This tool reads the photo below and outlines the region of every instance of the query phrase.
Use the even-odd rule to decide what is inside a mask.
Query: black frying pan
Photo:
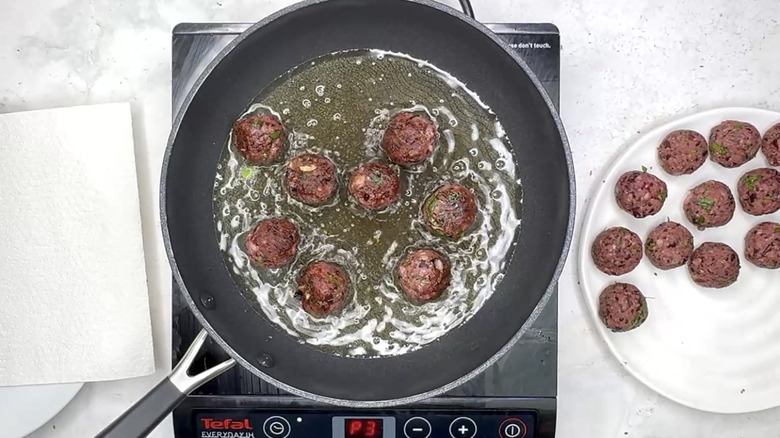
[[[205,330],[193,346],[200,347],[207,334],[234,358],[197,378],[186,377],[186,368],[197,351],[192,348],[173,374],[100,435],[108,437],[136,437],[149,431],[193,388],[237,362],[265,380],[293,394],[319,401],[354,407],[376,407],[408,403],[440,394],[457,386],[484,370],[509,349],[531,323],[547,300],[563,266],[570,241],[574,216],[574,176],[571,158],[561,122],[540,83],[514,51],[475,20],[430,0],[308,0],[279,12],[258,23],[236,39],[209,66],[190,93],[174,123],[164,163],[161,187],[161,210],[164,239],[175,279]],[[255,96],[275,78],[303,62],[331,52],[362,48],[374,48],[409,54],[415,58],[427,60],[461,80],[491,107],[503,124],[513,148],[517,173],[523,183],[522,222],[515,253],[496,292],[470,320],[420,350],[398,356],[367,359],[334,356],[300,343],[251,308],[225,267],[212,220],[212,191],[217,162],[233,122]]]

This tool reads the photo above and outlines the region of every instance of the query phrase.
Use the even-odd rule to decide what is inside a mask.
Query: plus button
[[[466,417],[459,417],[452,421],[449,427],[449,433],[452,438],[472,438],[476,436],[477,430],[477,426],[475,422],[470,418]]]

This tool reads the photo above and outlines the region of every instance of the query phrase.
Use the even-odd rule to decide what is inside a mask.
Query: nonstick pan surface
[[[537,80],[513,51],[482,25],[436,2],[391,0],[333,0],[303,2],[276,14],[250,28],[222,52],[193,89],[175,122],[164,164],[161,199],[163,231],[174,276],[194,312],[212,338],[242,366],[286,391],[316,400],[348,406],[372,407],[406,403],[438,394],[463,383],[499,358],[533,321],[549,295],[562,267],[571,237],[574,203],[573,166],[561,122]],[[286,334],[252,308],[229,275],[215,236],[212,212],[212,193],[216,166],[233,122],[259,92],[276,78],[301,63],[334,51],[373,48],[403,53],[432,63],[465,83],[498,115],[512,144],[518,178],[522,179],[522,225],[516,236],[516,251],[497,290],[472,319],[421,349],[404,355],[378,358],[339,357],[311,348]]]

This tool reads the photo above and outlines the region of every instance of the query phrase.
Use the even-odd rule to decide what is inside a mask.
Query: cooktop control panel
[[[195,438],[311,438],[315,437],[352,438],[534,438],[536,415],[533,411],[338,411],[287,410],[274,412],[230,410],[193,411]]]

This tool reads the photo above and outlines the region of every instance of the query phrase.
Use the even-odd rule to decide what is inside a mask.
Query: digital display
[[[345,421],[345,434],[346,438],[383,438],[383,423],[382,419],[373,419],[367,418],[353,419],[347,418]]]

